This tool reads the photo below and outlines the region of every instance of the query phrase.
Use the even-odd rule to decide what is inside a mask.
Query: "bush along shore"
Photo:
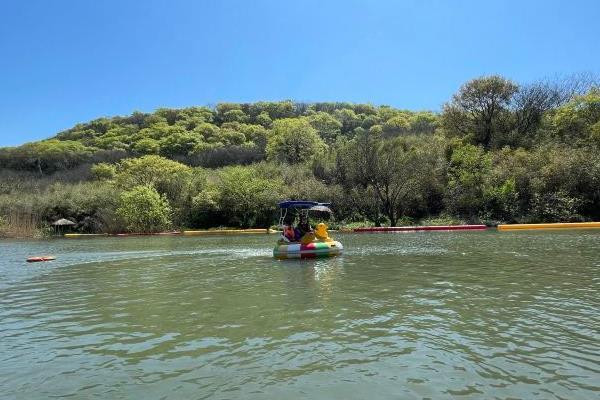
[[[17,237],[45,236],[57,232],[50,224],[63,217],[76,223],[67,231],[85,233],[150,232],[218,227],[265,228],[275,224],[277,202],[286,199],[309,199],[332,202],[335,213],[334,227],[431,224],[562,222],[600,220],[600,89],[597,81],[584,75],[566,79],[519,84],[499,76],[485,76],[465,83],[438,112],[412,111],[367,104],[334,103],[262,102],[248,104],[222,103],[213,108],[159,109],[152,113],[135,112],[131,115],[98,119],[72,127],[47,140],[0,149],[0,236]]]

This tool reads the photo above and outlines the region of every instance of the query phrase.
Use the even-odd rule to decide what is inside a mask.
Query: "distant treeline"
[[[260,102],[248,104],[222,103],[213,108],[158,109],[153,113],[136,112],[129,116],[97,119],[58,133],[54,138],[0,150],[0,233],[16,232],[20,221],[36,221],[41,227],[58,218],[69,218],[77,223],[75,229],[86,232],[153,231],[175,227],[268,226],[274,223],[274,206],[278,200],[307,198],[333,202],[338,224],[405,224],[435,218],[446,221],[509,222],[566,221],[600,219],[600,89],[596,80],[580,76],[558,81],[518,84],[497,75],[470,80],[444,105],[440,113],[425,111],[417,112],[367,104],[336,103]]]

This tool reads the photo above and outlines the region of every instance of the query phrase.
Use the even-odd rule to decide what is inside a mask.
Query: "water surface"
[[[336,235],[347,249],[343,257],[309,261],[277,261],[270,258],[275,236],[208,237],[146,237],[40,241],[0,241],[0,393],[2,398],[206,399],[367,399],[494,399],[592,399],[600,396],[600,231],[562,232],[432,232],[389,234]],[[51,263],[25,264],[26,256],[53,254],[58,259]]]

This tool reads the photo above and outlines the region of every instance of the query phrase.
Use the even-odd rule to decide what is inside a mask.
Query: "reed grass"
[[[42,230],[41,222],[39,217],[33,213],[21,212],[11,212],[10,214],[4,217],[0,217],[0,237],[26,238],[42,236],[43,231]]]

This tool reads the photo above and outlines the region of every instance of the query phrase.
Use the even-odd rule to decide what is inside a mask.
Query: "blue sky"
[[[431,1],[284,0],[206,1],[138,1],[26,0],[3,2],[0,14],[0,147],[50,137],[61,130],[97,117],[128,114],[135,110],[151,111],[157,108],[215,104],[222,101],[250,102],[260,100],[343,101],[385,104],[408,109],[438,109],[463,82],[481,75],[497,73],[521,82],[578,72],[600,73],[600,1]]]

